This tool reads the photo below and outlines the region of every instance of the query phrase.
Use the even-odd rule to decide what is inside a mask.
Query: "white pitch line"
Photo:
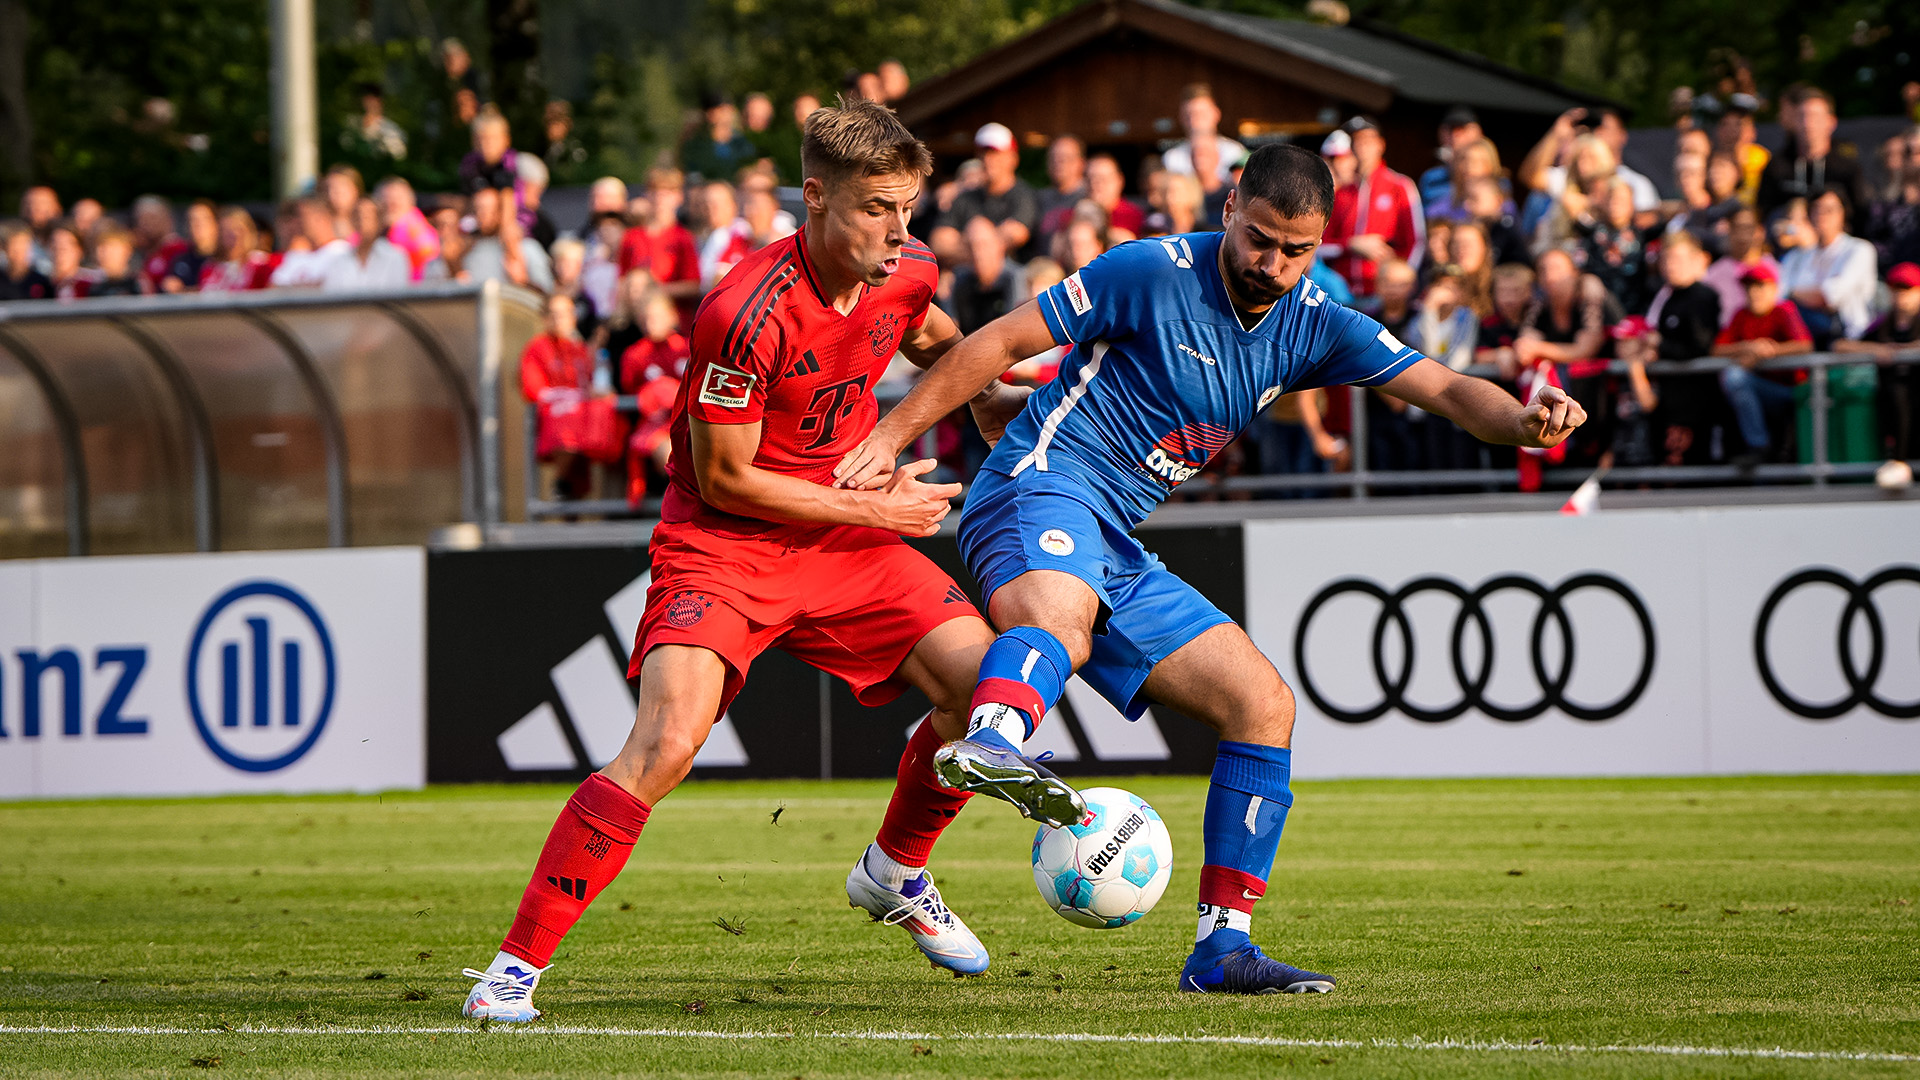
[[[339,1035],[356,1036],[505,1034],[510,1037],[579,1035],[636,1038],[678,1038],[720,1040],[772,1040],[817,1039],[869,1041],[979,1041],[1242,1046],[1264,1048],[1347,1049],[1388,1049],[1496,1053],[1630,1054],[1681,1057],[1823,1061],[1920,1062],[1920,1054],[1872,1051],[1835,1051],[1644,1044],[1593,1045],[1447,1039],[1320,1039],[1252,1036],[1138,1035],[1083,1033],[1002,1033],[950,1036],[929,1033],[876,1031],[806,1032],[702,1031],[535,1024],[527,1026],[496,1024],[484,1029],[478,1026],[403,1027],[272,1027],[245,1025],[228,1028],[133,1026],[64,1027],[0,1025],[0,1035],[55,1034],[147,1035],[152,1036],[287,1035]]]

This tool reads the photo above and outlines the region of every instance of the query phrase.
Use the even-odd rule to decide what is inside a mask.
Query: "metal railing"
[[[1614,467],[1604,476],[1606,486],[1760,483],[1824,485],[1833,482],[1871,478],[1880,462],[1832,462],[1828,448],[1831,409],[1830,370],[1835,367],[1920,362],[1920,347],[1897,352],[1888,360],[1862,353],[1815,353],[1776,358],[1753,365],[1755,371],[1808,371],[1812,461],[1805,463]],[[1520,484],[1513,468],[1384,470],[1369,468],[1367,390],[1355,386],[1349,396],[1351,468],[1346,472],[1286,473],[1214,477],[1181,489],[1184,494],[1340,491],[1358,500],[1386,493],[1405,494],[1467,488],[1480,492],[1515,490]],[[624,499],[547,500],[539,497],[538,467],[533,458],[534,419],[530,412],[526,420],[526,517],[530,522],[578,517],[639,518],[658,516],[660,500],[651,497],[635,508]],[[1715,375],[1737,362],[1726,357],[1707,357],[1683,361],[1658,361],[1644,365],[1651,378]],[[1557,467],[1543,470],[1543,483],[1550,487],[1570,488],[1591,475],[1589,469]],[[629,416],[638,414],[634,396],[617,396],[616,407]],[[1492,379],[1500,374],[1493,365],[1473,365],[1465,373]],[[1631,365],[1617,359],[1608,363],[1608,374],[1625,375]],[[898,399],[882,395],[882,412]]]

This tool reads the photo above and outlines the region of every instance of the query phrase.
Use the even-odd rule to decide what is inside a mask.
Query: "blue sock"
[[[1204,818],[1204,864],[1201,871],[1197,949],[1218,952],[1230,951],[1248,944],[1252,907],[1265,892],[1286,817],[1293,800],[1289,786],[1291,756],[1290,749],[1223,740],[1219,743]]]
[[[1037,627],[1019,626],[1004,632],[988,649],[980,665],[978,685],[971,703],[968,737],[991,730],[1017,751],[1058,699],[1074,668],[1065,647],[1050,633]]]

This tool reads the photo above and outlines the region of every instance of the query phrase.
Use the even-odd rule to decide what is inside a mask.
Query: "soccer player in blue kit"
[[[1371,318],[1336,303],[1304,276],[1325,230],[1335,191],[1326,165],[1309,150],[1276,144],[1254,152],[1226,205],[1223,230],[1126,242],[965,340],[933,365],[914,389],[835,470],[842,486],[868,486],[891,475],[898,453],[933,422],[987,389],[1014,363],[1058,345],[1072,347],[1056,381],[1036,390],[1004,432],[983,431],[995,445],[966,498],[959,543],[1000,635],[983,659],[967,735],[937,751],[935,768],[942,781],[956,787],[984,776],[1017,781],[1023,743],[1075,671],[1132,720],[1153,700],[1207,723],[1221,735],[1205,811],[1197,942],[1178,979],[1181,991],[1209,993],[1327,992],[1336,979],[1267,958],[1250,939],[1251,911],[1267,886],[1288,809],[1294,695],[1242,630],[1144,549],[1130,533],[1175,486],[1189,478],[1281,393],[1339,384],[1369,386],[1454,421],[1483,441],[1531,447],[1555,446],[1585,419],[1584,409],[1555,387],[1524,404],[1488,381],[1463,376],[1407,347]]]

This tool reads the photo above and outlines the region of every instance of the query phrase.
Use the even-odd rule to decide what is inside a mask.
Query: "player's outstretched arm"
[[[859,525],[883,529],[908,536],[927,536],[935,533],[962,487],[958,484],[923,485],[917,478],[938,465],[930,458],[893,469],[890,478],[877,490],[839,490],[755,466],[763,424],[715,424],[690,417],[690,439],[695,474],[703,500],[724,512],[765,520]]]
[[[1051,348],[1055,342],[1037,305],[1030,301],[964,339],[933,363],[904,400],[884,417],[861,444],[845,456],[835,470],[836,484],[843,488],[860,488],[892,472],[900,451],[947,413],[981,395],[997,396],[998,378],[1018,361]]]
[[[970,406],[977,426],[988,447],[996,445],[1006,426],[1019,414],[1032,387],[1017,387],[995,379],[970,401]],[[936,307],[930,307],[921,327],[902,341],[900,348],[902,355],[923,371],[929,368],[964,339],[960,331],[948,313]],[[864,486],[872,486],[882,481],[877,478]]]
[[[1586,418],[1585,410],[1559,387],[1545,386],[1530,402],[1522,404],[1492,382],[1458,373],[1431,359],[1423,358],[1380,387],[1385,392],[1432,413],[1444,416],[1484,442],[1539,448],[1553,447],[1564,441]]]

